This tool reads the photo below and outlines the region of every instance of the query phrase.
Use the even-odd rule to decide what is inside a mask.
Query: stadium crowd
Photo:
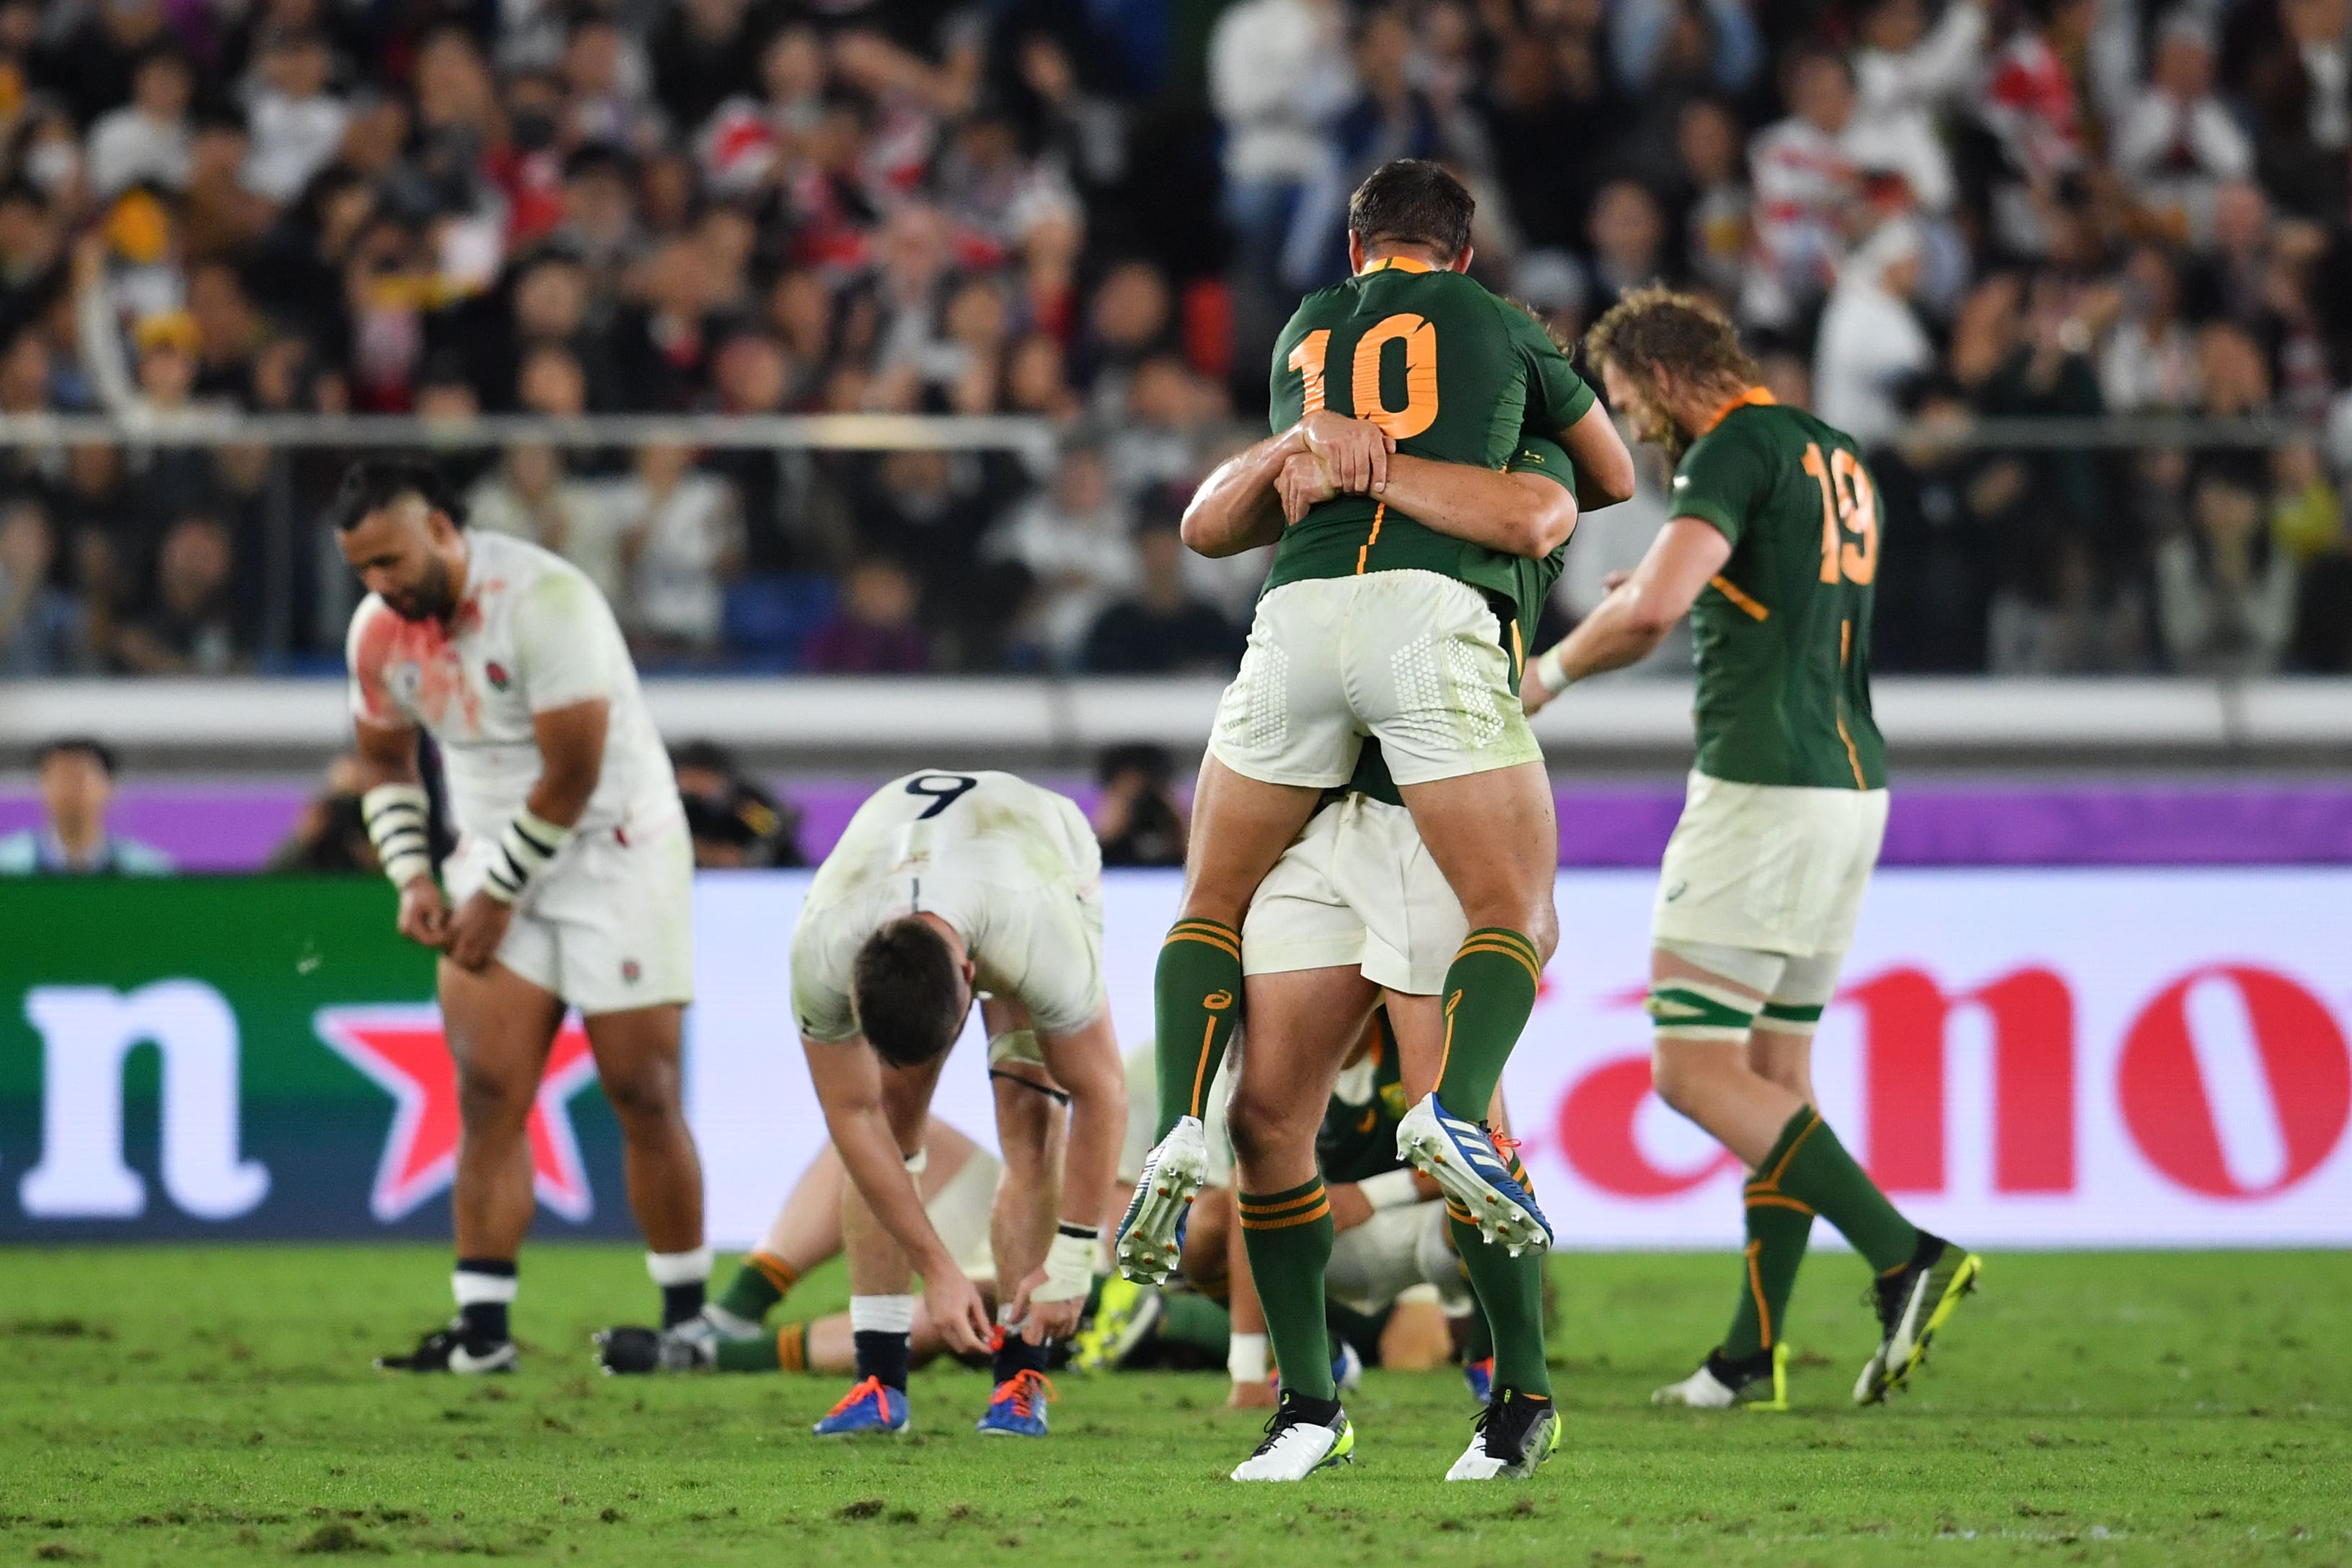
[[[344,455],[168,440],[191,410],[415,414],[458,426],[476,412],[917,412],[1041,415],[1061,426],[1058,453],[511,448],[446,447],[478,526],[540,539],[605,587],[647,665],[873,672],[929,669],[1224,670],[1236,658],[1257,567],[1190,557],[1173,533],[1183,496],[1265,404],[1265,352],[1297,295],[1342,275],[1347,192],[1385,158],[1440,157],[1479,195],[1478,272],[1570,334],[1627,288],[1662,277],[1732,304],[1778,391],[1874,444],[1885,519],[1877,657],[1888,670],[2223,673],[2352,669],[2352,562],[2340,499],[2352,451],[2352,20],[2342,0],[0,0],[0,414],[110,411],[133,436],[119,445],[9,447],[0,479],[0,674],[334,667],[353,588],[316,515]],[[2278,445],[2001,451],[1956,437],[1973,416],[2169,413],[2282,421]],[[1556,609],[1583,612],[1665,515],[1654,472],[1639,498],[1585,522]]]

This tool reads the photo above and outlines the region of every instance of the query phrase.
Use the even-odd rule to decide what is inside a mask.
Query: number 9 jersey
[[[1088,822],[1073,801],[1007,773],[924,770],[886,784],[859,808],[814,878],[790,949],[793,1005],[802,1034],[819,1044],[846,1041],[860,1033],[851,1001],[853,967],[859,950],[883,926],[915,912],[933,913],[955,930],[976,964],[975,992],[1019,1000],[1043,1035],[1066,1036],[1095,1021],[1108,1004],[1102,972],[1103,912],[1100,851]]]
[[[1714,779],[1748,784],[1866,790],[1885,788],[1884,747],[1872,713],[1869,685],[1870,626],[1879,543],[1875,489],[1849,437],[1810,415],[1778,404],[1759,387],[1730,404],[1682,457],[1673,481],[1668,515],[1703,520],[1727,536],[1733,552],[1692,607],[1696,664],[1697,772]]]

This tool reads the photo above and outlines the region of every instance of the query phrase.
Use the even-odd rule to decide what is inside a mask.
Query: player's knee
[[[633,1065],[610,1073],[600,1068],[600,1084],[616,1117],[626,1128],[633,1125],[663,1121],[677,1118],[681,1110],[678,1076],[670,1063],[657,1061]]]
[[[519,1130],[526,1123],[536,1095],[536,1085],[524,1074],[486,1071],[460,1067],[458,1073],[458,1095],[461,1121],[476,1136],[501,1130]]]
[[[1227,1128],[1238,1161],[1250,1166],[1277,1156],[1294,1142],[1297,1132],[1292,1113],[1271,1097],[1237,1088],[1227,1109]]]
[[[1703,1096],[1703,1088],[1716,1064],[1713,1058],[1721,1054],[1689,1042],[1664,1037],[1654,1043],[1652,1067],[1654,1089],[1664,1102],[1680,1113],[1691,1116]]]

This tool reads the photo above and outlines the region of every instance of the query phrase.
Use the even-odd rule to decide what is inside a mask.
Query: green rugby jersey
[[[1718,780],[1756,784],[1870,789],[1885,787],[1884,745],[1871,711],[1868,643],[1880,538],[1874,486],[1852,438],[1805,412],[1778,405],[1759,387],[1729,405],[1683,456],[1673,480],[1669,515],[1695,517],[1719,530],[1732,544],[1731,556],[1692,608],[1696,667],[1697,768]]]
[[[1402,1081],[1397,1045],[1383,1005],[1371,1016],[1375,1037],[1368,1060],[1342,1072],[1339,1089],[1329,1100],[1315,1142],[1318,1163],[1326,1184],[1349,1184],[1404,1167],[1397,1153],[1396,1126],[1409,1109]],[[1360,1088],[1369,1076],[1370,1097],[1351,1103],[1344,1092]]]
[[[1278,433],[1318,407],[1372,420],[1396,439],[1398,451],[1426,459],[1501,468],[1510,462],[1523,435],[1555,437],[1585,414],[1595,395],[1535,319],[1464,275],[1391,257],[1304,300],[1275,346],[1270,377],[1271,428]],[[1507,595],[1520,589],[1517,558],[1439,533],[1370,496],[1345,493],[1321,503],[1283,533],[1265,585],[1391,570],[1426,569]]]
[[[1534,641],[1542,609],[1563,570],[1566,543],[1541,559],[1505,556],[1512,564],[1514,586],[1506,593],[1517,614],[1502,640],[1511,658],[1511,688],[1517,690],[1528,655],[1534,651]],[[1572,489],[1575,483],[1571,461],[1559,443],[1547,437],[1528,437],[1506,466],[1508,471],[1540,473]],[[1360,793],[1389,805],[1402,806],[1402,797],[1389,773],[1377,739],[1366,738],[1353,775],[1336,794]]]

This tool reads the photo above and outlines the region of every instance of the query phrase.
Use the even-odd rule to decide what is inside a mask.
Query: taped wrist
[[[499,901],[512,903],[529,883],[561,850],[574,830],[547,822],[526,808],[519,810],[500,835],[499,854],[491,860],[483,889]]]
[[[1055,1302],[1084,1298],[1091,1289],[1097,1237],[1094,1228],[1065,1222],[1059,1228],[1044,1262],[1045,1280],[1033,1294],[1033,1301]]]
[[[421,785],[396,783],[378,785],[363,795],[361,805],[363,823],[383,873],[395,887],[403,888],[420,876],[429,877],[433,870],[427,828],[428,797]]]
[[[1422,1200],[1412,1169],[1401,1169],[1378,1173],[1357,1184],[1359,1190],[1375,1211],[1408,1205]]]
[[[1564,642],[1556,643],[1537,659],[1536,667],[1548,692],[1557,694],[1573,683],[1565,669],[1563,654],[1565,646]]]

